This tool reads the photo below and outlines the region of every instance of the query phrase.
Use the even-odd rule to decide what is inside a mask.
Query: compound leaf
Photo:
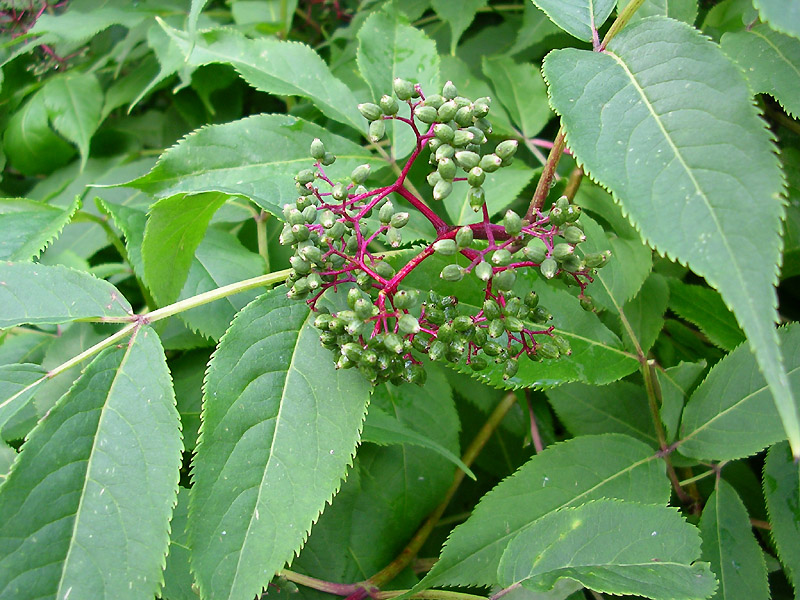
[[[765,381],[752,354],[746,345],[742,345],[725,357],[712,368],[707,378],[694,392],[684,411],[681,426],[681,438],[680,453],[690,457],[717,460],[724,460],[745,457],[786,438],[779,416],[773,404]],[[795,392],[800,392],[800,324],[794,323],[778,330],[789,375],[789,382]]]
[[[718,478],[716,488],[705,505],[699,525],[702,538],[702,557],[711,563],[711,567],[719,581],[719,588],[713,598],[721,600],[766,600],[770,598],[766,567],[762,550],[753,533],[747,510],[733,487],[722,478]]]
[[[303,544],[313,522],[337,490],[354,453],[369,398],[367,381],[356,372],[335,370],[331,354],[321,346],[306,305],[286,298],[286,288],[280,287],[261,296],[239,313],[215,353],[207,372],[202,426],[193,468],[189,523],[193,569],[203,597],[250,599],[260,591]]]
[[[147,326],[136,331],[128,344],[103,351],[89,366],[64,397],[32,431],[0,492],[0,512],[5,516],[0,527],[0,570],[3,574],[0,595],[1,599],[26,597],[135,599],[154,596],[159,588],[168,545],[169,521],[176,498],[181,450],[179,422],[164,353],[156,334]]]
[[[0,305],[3,309],[0,319],[0,329],[23,324],[56,324],[84,318],[115,317],[129,317],[133,310],[120,292],[111,284],[86,273],[58,265],[51,266],[29,263],[0,262]]]
[[[798,472],[798,464],[794,461],[788,443],[782,442],[772,447],[768,453],[764,468],[763,487],[771,527],[770,534],[777,548],[779,557],[786,570],[787,576],[794,585],[796,598],[800,589],[800,546],[796,543],[800,536],[800,476]]]
[[[602,499],[576,507],[568,507],[542,517],[510,542],[499,565],[498,578],[502,588],[518,583],[533,591],[547,591],[561,578],[572,579],[595,591],[616,595],[633,594],[657,600],[704,600],[714,592],[716,583],[707,563],[693,563],[700,556],[700,541],[697,529],[687,523],[676,509],[608,499]]]
[[[23,198],[14,198],[0,199],[0,260],[15,261],[26,261],[36,258],[57,236],[81,206],[81,199],[77,197],[66,209]]]
[[[688,25],[665,17],[653,17],[631,24],[601,52],[567,49],[554,51],[545,59],[544,74],[550,85],[552,106],[563,118],[570,146],[589,174],[610,188],[650,246],[682,261],[718,289],[744,329],[766,379],[795,453],[800,454],[800,413],[788,383],[774,325],[777,320],[775,284],[777,279],[780,249],[782,173],[769,134],[757,114],[742,76],[716,45]],[[698,142],[697,132],[715,132]]]
[[[296,200],[297,192],[293,177],[296,172],[313,164],[309,151],[311,140],[320,137],[328,150],[337,156],[337,162],[325,170],[332,180],[346,176],[359,164],[371,163],[375,166],[382,163],[359,145],[330,133],[325,129],[293,116],[276,114],[252,116],[230,123],[205,127],[190,134],[163,154],[155,167],[146,175],[125,184],[162,198],[181,193],[191,194],[214,191],[248,197],[269,212],[282,218],[282,205]]]
[[[545,12],[554,23],[573,36],[584,41],[591,42],[596,34],[596,30],[600,28],[611,13],[616,4],[616,0],[532,0],[535,5]]]
[[[652,448],[638,440],[619,434],[606,434],[595,436],[582,436],[549,447],[533,458],[483,497],[467,521],[453,530],[438,561],[415,590],[444,585],[493,585],[496,581],[496,571],[503,552],[511,539],[520,532],[528,529],[538,519],[561,508],[604,497],[618,498],[646,503],[665,504],[669,497],[669,487],[664,475],[664,464],[655,458]]]

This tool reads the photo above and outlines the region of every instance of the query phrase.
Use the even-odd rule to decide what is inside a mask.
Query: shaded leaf
[[[321,347],[306,305],[286,298],[282,286],[261,296],[239,314],[220,344],[210,364],[206,380],[203,419],[193,470],[189,523],[193,569],[203,596],[252,599],[302,546],[311,525],[337,489],[354,452],[370,393],[366,382],[358,373],[335,371],[329,352]]]
[[[300,169],[312,167],[313,161],[308,151],[313,138],[321,138],[327,149],[338,156],[335,164],[324,170],[334,180],[348,175],[358,164],[369,163],[375,166],[382,163],[363,148],[316,125],[290,115],[256,115],[223,125],[212,125],[193,132],[163,154],[151,173],[125,184],[162,198],[181,193],[189,194],[213,191],[248,197],[269,212],[282,218],[282,208],[285,203],[296,201],[297,192],[293,177]]]
[[[34,429],[0,492],[0,513],[11,517],[0,524],[0,568],[4,574],[0,598],[41,597],[114,598],[151,598],[159,589],[168,541],[169,520],[176,497],[181,448],[178,417],[163,351],[155,333],[147,327],[138,330],[128,344],[104,351],[88,367],[70,391]]]
[[[433,9],[440,18],[448,23],[451,33],[450,54],[455,56],[458,43],[462,35],[473,21],[478,10],[487,4],[489,0],[466,0],[461,2],[455,3],[448,0],[432,0],[431,3]]]
[[[752,28],[734,33],[726,33],[721,40],[722,49],[741,69],[751,88],[754,93],[769,93],[795,118],[800,116],[800,42],[797,37],[781,34],[763,23]]]
[[[684,262],[718,289],[747,333],[795,451],[800,453],[800,412],[788,384],[774,325],[777,320],[775,285],[779,260],[782,177],[769,134],[752,105],[750,94],[740,74],[716,46],[688,25],[666,18],[654,17],[628,25],[602,53],[570,49],[553,51],[544,62],[544,75],[551,85],[551,103],[566,125],[569,144],[589,174],[610,188],[651,246]],[[697,144],[696,131],[714,131],[706,143]],[[746,211],[752,217],[744,220],[738,216]]]
[[[651,16],[664,16],[683,21],[691,25],[695,24],[698,14],[698,5],[697,0],[645,0],[633,15],[632,21]]]
[[[600,28],[611,13],[616,4],[616,0],[532,0],[537,6],[547,14],[554,23],[575,37],[584,41],[591,42],[594,34]]]
[[[562,31],[532,2],[525,2],[523,11],[522,22],[518,32],[517,37],[513,45],[508,52],[509,55],[515,55],[541,42],[549,35],[560,33]]]
[[[198,350],[184,353],[176,360],[170,364],[178,411],[181,419],[183,439],[185,450],[190,451],[195,447],[200,425],[200,418],[202,402],[202,389],[205,370],[210,358],[208,350]]]
[[[664,474],[664,463],[656,459],[651,448],[645,444],[624,435],[608,434],[599,436],[584,436],[550,446],[483,497],[467,521],[453,530],[438,561],[415,590],[444,585],[490,585],[496,583],[496,570],[506,546],[515,535],[530,528],[536,520],[563,507],[572,506],[603,497],[613,497],[647,503],[665,504],[669,496],[669,486]]]
[[[706,502],[699,525],[702,538],[702,558],[708,560],[719,582],[719,587],[713,598],[721,600],[768,600],[770,596],[763,553],[753,533],[747,510],[732,486],[723,479],[718,478],[716,489]]]
[[[681,426],[681,438],[680,453],[690,457],[718,460],[724,460],[745,457],[787,437],[763,377],[750,350],[746,345],[742,345],[725,357],[712,368],[707,378],[694,392],[684,411]],[[794,323],[778,330],[789,375],[789,382],[795,392],[800,392],[800,324]]]
[[[509,543],[498,568],[499,584],[505,588],[520,581],[524,587],[536,590],[549,590],[561,578],[575,579],[592,590],[616,595],[633,594],[657,600],[700,600],[710,597],[717,585],[707,563],[694,563],[700,554],[700,541],[697,529],[687,523],[676,509],[607,499],[602,499],[576,507],[566,508],[543,517]]]
[[[553,116],[548,103],[546,86],[539,70],[531,64],[516,63],[507,55],[490,58],[483,57],[482,66],[483,71],[493,85],[495,92],[495,99],[505,107],[511,119],[519,128],[524,137],[531,138],[537,135]]]
[[[726,351],[731,351],[746,339],[738,325],[734,316],[726,307],[721,296],[714,290],[703,286],[687,284],[671,278],[669,282],[670,293],[669,308],[682,318],[699,327],[712,343]]]
[[[667,441],[671,443],[678,434],[678,428],[682,412],[690,393],[706,368],[706,361],[701,361],[696,363],[683,362],[666,370],[656,369],[656,375],[660,391],[661,401],[660,416],[665,429]]]
[[[196,249],[205,235],[207,227],[213,215],[228,199],[228,194],[213,192],[204,194],[190,195],[180,194],[159,200],[150,209],[141,249],[145,280],[154,297],[162,306],[173,302],[177,297],[186,280]]]
[[[189,490],[179,486],[177,500],[170,524],[171,533],[169,547],[164,574],[164,585],[159,596],[163,600],[197,600],[198,596],[191,587],[194,582],[189,565],[190,549],[188,545],[188,535],[186,531],[186,526],[188,518]]]
[[[669,296],[669,289],[666,279],[656,273],[651,273],[644,283],[636,296],[625,304],[621,311],[630,330],[626,326],[621,328],[624,342],[627,348],[635,352],[638,346],[646,356],[652,347],[664,325],[664,314],[667,308]]]
[[[128,317],[133,313],[130,305],[116,288],[106,281],[98,279],[86,273],[77,271],[61,266],[49,266],[31,263],[0,262],[0,305],[3,309],[0,319],[0,329],[27,323],[32,324],[61,323],[84,318],[117,317]]]
[[[774,446],[769,450],[764,468],[763,489],[770,521],[772,527],[770,533],[788,577],[795,587],[795,598],[800,587],[800,548],[796,542],[800,537],[800,477],[798,473],[798,464],[794,461],[788,443],[782,442]]]
[[[6,424],[27,409],[32,409],[32,416],[35,420],[37,415],[30,402],[32,398],[36,384],[42,381],[46,375],[46,370],[39,365],[22,363],[5,365],[0,366],[0,439],[10,440],[15,438],[5,433]]]
[[[58,235],[64,227],[70,221],[81,205],[80,199],[76,197],[72,203],[64,209],[22,198],[0,199],[0,260],[25,261],[36,258]]]
[[[800,4],[793,2],[786,2],[783,0],[753,0],[753,6],[757,9],[762,20],[767,21],[776,30],[800,39]]]

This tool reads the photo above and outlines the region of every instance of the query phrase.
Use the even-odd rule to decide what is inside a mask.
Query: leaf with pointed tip
[[[438,561],[414,591],[442,585],[493,585],[496,581],[496,570],[506,546],[515,535],[530,528],[536,520],[561,508],[605,497],[617,498],[645,503],[665,504],[669,497],[669,484],[664,475],[664,464],[657,459],[649,446],[630,437],[618,434],[606,434],[597,436],[583,436],[550,446],[483,497],[467,521],[453,530]]]
[[[179,486],[177,500],[170,524],[170,541],[164,574],[164,585],[159,596],[164,600],[197,600],[198,596],[191,588],[194,582],[190,569],[190,553],[186,528],[188,514],[189,490]]]
[[[705,505],[699,525],[702,538],[702,557],[709,562],[719,582],[719,588],[713,598],[720,600],[766,600],[770,598],[766,567],[763,554],[758,542],[753,534],[747,510],[733,487],[723,479],[718,478],[716,488]]]
[[[547,89],[539,69],[530,64],[514,62],[509,56],[499,56],[491,58],[483,57],[482,70],[494,87],[496,99],[506,108],[512,120],[519,128],[524,137],[529,138],[535,137],[554,116],[547,101]]]
[[[698,5],[697,0],[645,0],[643,4],[636,10],[631,20],[633,21],[652,16],[664,16],[679,20],[687,23],[693,25],[697,19],[698,13]]]
[[[151,597],[158,592],[168,544],[169,521],[176,498],[181,452],[179,421],[164,353],[156,334],[147,326],[135,332],[129,343],[103,351],[88,367],[66,395],[32,431],[0,492],[0,513],[7,516],[0,525],[0,571],[4,574],[0,592],[2,600],[23,597],[94,598],[111,597],[123,599]]]
[[[699,327],[712,343],[726,351],[732,350],[745,341],[745,337],[738,325],[733,314],[728,310],[718,292],[714,290],[703,286],[687,284],[675,279],[670,279],[669,283],[670,293],[669,308],[682,318]]]
[[[681,443],[678,451],[687,457],[717,460],[726,460],[740,458],[753,454],[773,443],[786,439],[786,435],[764,379],[748,346],[743,344],[725,357],[712,368],[707,378],[694,392],[684,411],[681,426]],[[789,381],[795,393],[800,393],[800,324],[794,323],[778,330],[789,375]]]
[[[508,55],[513,56],[543,41],[548,36],[562,32],[549,18],[546,14],[542,11],[532,2],[525,2],[523,11],[522,22],[513,46],[507,51]]]
[[[331,354],[321,346],[306,305],[286,298],[284,286],[262,295],[239,313],[220,343],[207,372],[201,433],[194,461],[189,520],[193,570],[203,596],[249,600],[266,586],[274,575],[302,547],[312,523],[337,490],[354,453],[370,395],[366,381],[357,371],[335,371]]]
[[[369,163],[376,167],[383,163],[357,144],[330,133],[326,129],[292,116],[275,114],[251,116],[231,123],[207,126],[190,134],[163,154],[155,167],[146,175],[125,184],[161,198],[181,193],[189,194],[214,191],[248,197],[269,212],[281,218],[283,204],[296,201],[297,193],[293,176],[300,170],[314,164],[309,152],[311,141],[318,137],[324,142],[326,149],[338,156],[335,164],[324,169],[333,180],[347,176],[358,164]]]
[[[635,297],[626,303],[622,308],[622,313],[629,328],[621,325],[623,341],[628,349],[636,352],[638,346],[646,356],[652,347],[664,325],[664,314],[668,306],[669,288],[666,279],[657,273],[651,273],[644,283]]]
[[[21,364],[0,365],[0,439],[14,439],[5,434],[4,429],[8,423],[28,407],[32,408],[30,401],[33,397],[34,389],[39,382],[43,381],[46,375],[46,370],[39,365],[23,363]],[[36,412],[34,408],[32,417],[36,418]]]
[[[578,581],[589,589],[614,595],[631,594],[659,600],[702,600],[712,595],[717,584],[707,563],[694,562],[700,556],[700,541],[697,529],[685,521],[677,509],[611,499],[601,499],[576,507],[568,507],[542,517],[509,543],[498,568],[498,579],[501,586],[506,587],[519,583],[524,587],[537,591],[548,591],[559,579],[566,578]]]
[[[690,393],[693,389],[707,365],[704,360],[696,363],[682,362],[665,370],[657,369],[656,374],[661,393],[661,403],[660,416],[665,429],[668,443],[673,442],[678,433],[678,428],[683,409]]]
[[[444,457],[466,473],[471,479],[476,480],[474,473],[462,462],[460,458],[437,442],[421,434],[406,426],[396,418],[376,407],[372,406],[365,421],[361,438],[361,442],[367,442],[379,445],[404,444],[419,446],[431,450]]]
[[[457,46],[461,37],[473,21],[478,10],[487,4],[489,0],[465,0],[455,3],[448,0],[431,0],[431,5],[433,9],[440,18],[448,23],[451,31],[450,46],[450,54],[455,56]]]
[[[774,97],[793,117],[797,118],[800,113],[800,39],[777,32],[765,24],[760,24],[755,27],[737,32],[731,32],[724,34],[721,40],[722,49],[741,69],[753,93],[767,93]]]
[[[158,7],[149,2],[124,3],[113,0],[72,0],[68,9],[57,14],[44,13],[37,20],[29,32],[41,35],[50,35],[62,40],[74,43],[84,42],[113,25],[119,25],[131,29],[146,19],[150,19],[159,12]]]
[[[532,0],[534,4],[544,11],[555,24],[573,36],[584,41],[591,42],[596,31],[604,24],[616,4],[616,0]]]
[[[63,209],[23,198],[10,198],[0,199],[0,260],[25,261],[37,258],[41,253],[57,236],[81,206],[81,199],[77,196],[70,205]]]
[[[795,590],[795,598],[800,592],[800,547],[797,542],[800,537],[800,476],[798,472],[798,464],[794,461],[788,443],[782,442],[772,447],[768,453],[764,468],[763,489],[771,527],[770,533],[778,551],[778,555]]]
[[[216,211],[225,203],[229,196],[218,192],[193,195],[180,194],[159,200],[150,209],[141,250],[143,260],[145,280],[154,297],[162,306],[174,302],[186,281],[196,249],[203,239],[210,221]]]
[[[794,1],[778,0],[753,0],[753,5],[757,9],[762,20],[766,21],[776,30],[800,39],[800,4]]]
[[[369,86],[376,101],[384,94],[393,95],[393,80],[399,77],[419,84],[426,95],[440,92],[439,56],[435,43],[424,32],[413,27],[401,15],[387,11],[375,12],[366,19],[358,32],[357,62],[360,73]],[[393,120],[385,127],[392,142],[392,154],[397,159],[403,158],[413,150],[417,141],[412,130],[403,122]],[[407,116],[408,109],[406,103],[401,103],[400,116]]]
[[[774,325],[777,320],[775,285],[779,262],[783,180],[770,135],[752,104],[750,93],[740,73],[715,44],[684,23],[663,17],[653,17],[628,25],[602,53],[571,49],[555,50],[544,61],[544,76],[550,82],[551,104],[563,119],[569,144],[589,175],[610,188],[650,246],[682,261],[718,289],[744,329],[766,379],[794,450],[800,457],[800,410],[790,389]],[[715,135],[699,145],[697,131],[713,131]],[[739,218],[746,211],[751,218]]]
[[[0,304],[3,308],[0,318],[0,329],[23,324],[57,324],[79,319],[107,317],[129,317],[132,313],[131,307],[119,291],[109,283],[82,272],[58,265],[51,266],[29,263],[0,262]]]

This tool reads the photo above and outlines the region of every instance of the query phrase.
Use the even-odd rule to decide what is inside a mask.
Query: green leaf
[[[681,438],[680,453],[690,457],[717,460],[726,460],[744,457],[759,451],[770,444],[786,439],[779,415],[771,401],[769,390],[750,350],[746,345],[742,345],[725,357],[712,368],[707,378],[694,392],[684,411],[681,427]],[[800,391],[800,324],[794,323],[778,330],[789,375],[789,382],[795,392]]]
[[[508,54],[513,56],[543,41],[547,36],[559,33],[561,30],[532,2],[525,2],[522,19],[522,23],[513,46],[508,50]]]
[[[264,274],[264,261],[259,255],[247,250],[235,236],[225,231],[212,227],[206,232],[206,236],[198,247],[187,277],[178,299],[183,300],[204,292],[260,275]],[[197,307],[180,313],[179,317],[192,329],[214,339],[218,339],[224,334],[235,314],[259,294],[259,290],[250,290],[223,298],[217,302]]]
[[[31,433],[0,492],[0,514],[15,516],[0,523],[0,568],[4,574],[0,598],[41,597],[105,598],[151,598],[159,589],[168,542],[169,520],[176,498],[181,449],[179,425],[169,374],[157,335],[149,327],[139,329],[128,343],[105,351],[92,362],[71,389]]]
[[[798,473],[798,464],[794,461],[788,444],[784,442],[774,446],[769,450],[764,468],[763,487],[770,522],[772,526],[770,533],[788,577],[795,587],[795,598],[800,590],[800,546],[796,543],[800,536],[800,477]]]
[[[159,596],[164,600],[197,600],[198,596],[191,588],[194,582],[190,569],[190,550],[188,544],[188,535],[186,528],[188,518],[189,490],[179,486],[177,500],[170,524],[170,540],[164,575],[164,585]]]
[[[261,91],[276,95],[297,96],[309,99],[328,117],[351,126],[360,131],[365,131],[365,121],[356,108],[357,100],[347,86],[335,77],[326,64],[312,48],[304,44],[272,38],[249,39],[242,34],[229,29],[221,29],[199,32],[193,39],[185,32],[173,28],[159,19],[159,23],[183,58],[183,64],[194,67],[215,63],[231,64],[250,85]]]
[[[604,497],[618,498],[648,503],[665,504],[669,497],[669,485],[664,476],[664,464],[655,457],[651,448],[644,443],[620,434],[608,434],[600,436],[584,436],[550,446],[483,497],[467,521],[453,530],[438,561],[415,590],[444,585],[490,585],[496,583],[496,570],[503,552],[511,539],[520,532],[525,531],[538,519],[559,509]]]
[[[538,591],[550,590],[558,580],[564,578],[572,579],[595,591],[616,595],[633,594],[657,600],[703,600],[715,591],[716,583],[707,563],[693,563],[700,556],[700,541],[697,529],[687,523],[676,509],[607,499],[602,499],[576,507],[569,507],[545,516],[511,541],[502,558],[498,571],[499,584],[505,588],[520,581],[524,587]]]
[[[721,40],[722,49],[741,69],[753,93],[769,93],[796,119],[800,114],[800,101],[797,97],[800,93],[800,40],[777,32],[765,24],[761,24],[752,28],[738,32],[724,34]]]
[[[371,89],[374,101],[386,94],[392,95],[394,79],[400,77],[420,84],[424,94],[428,95],[440,92],[439,56],[434,42],[423,32],[409,25],[401,15],[381,10],[369,16],[358,31],[357,63],[360,73]],[[392,120],[386,127],[392,142],[392,152],[395,158],[401,158],[409,154],[415,146],[416,140],[412,130],[403,122]],[[401,108],[401,115],[406,116],[405,108]]]
[[[194,257],[195,251],[205,235],[208,225],[215,212],[225,203],[229,196],[223,193],[214,192],[194,195],[179,194],[159,200],[150,209],[141,250],[143,260],[145,280],[155,299],[162,305],[169,304],[176,299],[184,284]]]
[[[682,362],[665,370],[657,369],[656,374],[661,394],[661,403],[660,416],[665,429],[666,436],[669,443],[673,442],[678,433],[678,428],[682,412],[692,390],[706,367],[705,360],[695,363]]]
[[[85,73],[77,74],[71,73],[66,75],[49,79],[40,91],[48,117],[55,130],[78,147],[81,157],[81,167],[85,166],[88,157],[91,138],[99,126],[103,102],[103,92],[97,79],[93,74]]]
[[[466,473],[471,479],[476,480],[474,473],[462,462],[460,458],[432,439],[418,433],[405,425],[396,418],[374,406],[369,409],[367,418],[364,424],[361,441],[380,445],[401,444],[406,444],[418,446],[431,450],[444,457]]]
[[[97,199],[100,211],[111,216],[115,225],[122,231],[130,264],[134,272],[140,279],[144,279],[144,268],[142,256],[142,243],[147,221],[146,211]]]
[[[473,21],[478,10],[487,4],[489,0],[465,0],[461,2],[454,3],[449,0],[432,0],[431,5],[438,17],[449,24],[451,33],[450,54],[455,56],[457,46],[460,39],[463,34]]]
[[[652,16],[663,16],[672,18],[693,25],[697,19],[698,13],[698,5],[697,0],[644,0],[644,2],[637,10],[634,14],[631,20],[633,21]]]
[[[36,385],[46,377],[46,370],[39,365],[22,363],[5,365],[0,366],[0,439],[10,440],[14,438],[6,434],[5,429],[8,423],[28,407],[32,408],[30,404]],[[36,417],[36,412],[33,408],[33,419]]]
[[[195,447],[200,425],[200,417],[202,402],[202,391],[205,369],[210,359],[208,350],[197,350],[184,353],[170,365],[176,399],[177,408],[181,418],[183,439],[185,450],[192,451]]]
[[[745,337],[738,325],[733,314],[728,310],[719,294],[714,290],[703,286],[687,284],[675,279],[669,279],[670,295],[669,308],[682,318],[699,327],[712,343],[726,351],[730,351],[745,341]]]
[[[669,289],[666,279],[656,273],[651,273],[642,286],[637,295],[622,307],[620,319],[623,315],[627,326],[621,327],[624,342],[627,348],[635,353],[639,347],[645,356],[652,347],[664,325],[664,314],[667,308],[669,295]]]
[[[301,547],[313,522],[338,488],[353,455],[370,396],[366,381],[356,372],[336,371],[330,353],[321,347],[306,304],[287,299],[283,286],[261,296],[238,315],[215,352],[206,377],[203,422],[194,463],[189,522],[193,569],[203,596],[251,599]]]
[[[615,382],[605,386],[592,386],[576,383],[562,385],[547,392],[548,400],[561,421],[573,435],[580,435],[610,433],[619,433],[628,435],[644,442],[653,447],[658,447],[658,441],[647,405],[647,395],[641,386],[626,382]]]
[[[742,77],[717,46],[687,25],[667,18],[653,17],[627,26],[602,53],[570,49],[553,51],[545,60],[544,75],[551,84],[551,103],[566,125],[569,144],[591,177],[610,188],[650,246],[687,264],[721,293],[743,327],[769,385],[794,451],[800,455],[800,416],[783,365],[774,324],[777,320],[775,285],[779,263],[782,178],[770,136],[756,112]],[[713,137],[698,145],[697,131],[714,132]],[[757,241],[751,232],[760,231]]]
[[[64,209],[22,198],[12,198],[0,199],[0,260],[15,261],[25,261],[37,258],[46,247],[55,239],[81,206],[80,198],[76,197],[72,203]]]
[[[699,525],[702,538],[702,557],[711,563],[711,567],[719,582],[719,587],[713,598],[721,600],[768,600],[770,596],[763,553],[758,542],[753,534],[747,510],[732,486],[723,479],[718,478],[716,488],[705,505]]]
[[[769,22],[773,29],[800,39],[800,4],[795,1],[775,0],[753,0],[753,5],[757,9],[762,20]]]
[[[77,44],[88,40],[104,30],[114,25],[121,25],[129,29],[158,13],[158,8],[149,2],[126,3],[113,0],[74,0],[70,2],[69,9],[56,15],[45,12],[36,22],[30,31],[36,34],[49,34],[63,40]]]
[[[328,150],[337,155],[337,162],[325,171],[333,180],[345,177],[359,164],[368,163],[376,166],[384,164],[358,145],[344,138],[328,133],[326,129],[289,115],[257,115],[222,125],[211,125],[192,133],[162,155],[158,163],[149,174],[125,184],[162,198],[182,193],[190,194],[214,191],[248,197],[269,212],[282,218],[282,208],[285,203],[296,201],[297,193],[293,177],[298,171],[314,164],[309,152],[311,141],[320,137]]]
[[[547,14],[554,23],[573,36],[584,41],[591,42],[596,34],[596,30],[600,28],[611,13],[616,4],[616,0],[532,0],[534,4]]]
[[[88,318],[115,317],[128,317],[133,313],[131,307],[119,291],[111,284],[87,274],[61,266],[48,266],[31,263],[0,262],[0,305],[3,309],[0,319],[0,329],[23,324],[53,324]]]
[[[11,469],[13,463],[17,455],[16,451],[11,447],[4,443],[0,443],[0,485],[2,485]]]
[[[519,128],[523,136],[527,138],[535,137],[544,127],[553,116],[547,101],[547,90],[539,69],[528,63],[516,63],[507,55],[490,58],[483,57],[482,70],[492,84],[495,91],[495,97],[507,110],[511,119]]]

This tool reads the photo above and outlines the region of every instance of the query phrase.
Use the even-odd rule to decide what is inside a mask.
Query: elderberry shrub
[[[424,359],[456,363],[464,359],[475,372],[485,369],[491,361],[502,365],[505,380],[514,376],[523,355],[533,360],[552,359],[571,352],[568,341],[553,332],[552,316],[533,291],[520,296],[514,289],[518,270],[536,267],[547,280],[557,277],[580,289],[579,297],[584,308],[591,310],[591,299],[583,293],[595,270],[608,261],[608,252],[577,256],[574,249],[585,239],[579,219],[581,209],[562,197],[545,213],[536,210],[530,222],[509,209],[498,225],[490,222],[482,185],[488,175],[510,164],[517,149],[516,140],[501,141],[491,153],[482,152],[492,127],[488,119],[491,101],[486,97],[473,100],[460,96],[452,82],[445,83],[440,94],[425,96],[419,86],[401,79],[394,80],[394,96],[384,95],[378,103],[359,104],[360,113],[369,121],[369,138],[376,143],[384,137],[387,119],[405,122],[416,135],[416,146],[397,180],[389,186],[366,189],[371,166],[365,164],[354,168],[348,181],[332,181],[324,171],[337,158],[316,138],[309,150],[315,163],[295,176],[298,200],[284,207],[285,224],[279,240],[295,249],[287,282],[289,298],[304,299],[318,314],[314,322],[323,346],[334,352],[337,369],[358,368],[372,383],[425,383]],[[463,310],[456,296],[399,289],[400,284],[423,261],[435,253],[445,257],[461,254],[469,261],[467,265],[447,264],[439,275],[444,281],[457,282],[468,276],[476,277],[485,288],[485,301],[478,311]],[[423,151],[429,151],[432,170],[427,178],[435,202],[451,194],[455,180],[468,182],[471,208],[484,214],[482,223],[461,226],[448,224],[404,186],[408,169]],[[396,248],[402,243],[402,230],[409,220],[409,212],[395,210],[393,194],[405,199],[428,219],[437,231],[437,239],[422,249],[397,271],[370,246],[378,240]],[[317,303],[326,290],[345,294],[349,309],[332,313]],[[379,225],[371,225],[366,219],[377,214]],[[409,108],[408,116],[401,115],[401,106]]]

